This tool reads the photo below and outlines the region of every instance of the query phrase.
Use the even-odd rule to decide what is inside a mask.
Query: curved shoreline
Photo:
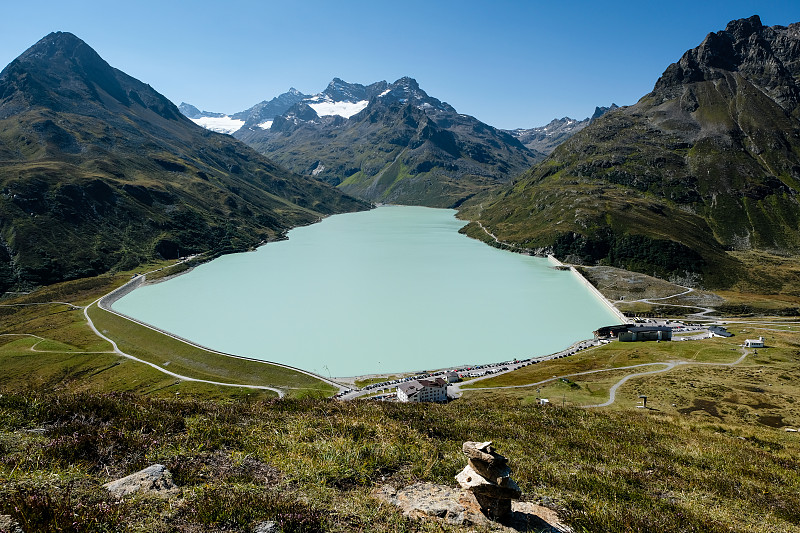
[[[146,284],[157,283],[187,273],[190,269],[182,272],[152,281],[148,281],[145,274],[138,275],[122,286],[110,292],[97,300],[98,307],[105,311],[193,347],[215,354],[242,360],[271,365],[280,367],[313,377],[337,388],[340,394],[348,390],[354,389],[359,390],[355,385],[355,381],[366,378],[387,377],[393,375],[409,375],[418,374],[425,371],[419,370],[412,370],[392,372],[381,374],[374,373],[351,376],[338,376],[334,379],[325,377],[306,370],[281,363],[228,353],[213,349],[114,310],[112,306],[117,301],[134,290]],[[577,346],[590,341],[586,340],[580,340],[574,342],[564,349],[549,354],[527,358],[519,361],[535,360],[540,361],[570,356],[570,351],[576,352],[582,350]],[[428,373],[436,375],[449,369],[465,366],[474,366],[473,362],[459,365],[452,365],[446,368],[438,368]],[[504,364],[509,362],[491,362],[482,365],[488,366]]]
[[[355,388],[355,381],[369,377],[416,374],[421,373],[434,373],[429,370],[411,370],[415,367],[421,369],[421,364],[427,364],[427,361],[418,361],[408,366],[412,369],[397,368],[390,371],[368,372],[362,375],[364,368],[352,368],[354,376],[326,376],[297,367],[261,358],[233,354],[211,348],[116,310],[114,304],[129,293],[145,284],[158,283],[181,275],[191,270],[191,268],[153,281],[146,279],[146,275],[139,275],[121,287],[102,298],[99,303],[99,307],[120,317],[194,347],[216,354],[244,360],[269,364],[298,372],[316,378],[337,388],[341,391],[347,388]],[[570,269],[584,285],[590,288],[590,293],[600,300],[603,304],[615,317],[624,322],[624,316],[575,269],[571,266]],[[563,349],[556,349],[549,353],[525,357],[525,352],[530,353],[529,349],[522,350],[522,355],[517,357],[524,360],[544,360],[570,352],[574,345],[585,341],[577,341],[570,346]],[[450,364],[447,368],[485,366],[510,363],[509,360],[500,362],[463,362],[456,365]],[[551,255],[547,258],[552,265],[565,266]],[[441,371],[446,367],[434,367]],[[423,367],[430,370],[430,365]]]
[[[112,309],[113,303],[145,283],[147,274],[141,274],[125,284],[97,300],[98,308],[139,325],[193,347],[215,354],[233,358],[243,360],[285,368],[317,379],[337,388],[340,392],[348,388],[333,380],[299,368],[284,364],[219,351],[215,350],[134,318]]]

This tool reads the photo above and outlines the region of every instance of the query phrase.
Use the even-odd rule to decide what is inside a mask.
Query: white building
[[[409,381],[398,385],[397,390],[397,400],[403,402],[443,402],[447,401],[447,382],[441,378],[437,378],[434,380],[425,380],[425,379]]]
[[[763,348],[765,347],[764,342],[764,338],[762,337],[757,338],[759,339],[746,339],[745,342],[745,347],[748,348]]]

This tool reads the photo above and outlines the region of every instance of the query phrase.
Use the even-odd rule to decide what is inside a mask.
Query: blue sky
[[[233,113],[280,94],[292,86],[308,94],[322,91],[333,77],[364,84],[385,79],[390,82],[406,75],[416,78],[424,90],[465,113],[501,128],[534,127],[561,117],[586,118],[597,105],[631,104],[650,91],[663,70],[690,48],[697,46],[709,32],[723,30],[729,20],[759,14],[766,25],[800,23],[800,0],[758,1],[630,1],[442,0],[387,2],[381,0],[289,1],[204,0],[175,2],[169,0],[95,1],[46,1],[4,4],[0,30],[0,64],[4,66],[50,31],[70,31],[85,41],[112,65],[149,84],[176,103],[185,101],[207,110]]]

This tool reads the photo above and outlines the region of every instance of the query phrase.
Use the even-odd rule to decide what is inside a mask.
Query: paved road
[[[679,363],[672,362],[668,363],[654,363],[656,364],[665,366],[665,368],[651,371],[633,374],[624,377],[610,388],[609,393],[609,398],[606,402],[599,404],[582,406],[588,408],[603,407],[612,405],[616,399],[616,393],[617,389],[630,379],[641,376],[646,375],[660,373],[668,371],[674,368]]]
[[[507,373],[535,363],[565,357],[594,346],[594,340],[579,341],[562,351],[549,355],[514,361],[510,361],[480,365],[478,369],[474,364],[470,366],[471,370],[462,367],[455,372],[462,374],[468,372],[483,371],[488,372],[484,375],[462,382],[449,385],[448,390],[448,395],[454,398],[461,397],[461,386]],[[346,400],[351,400],[376,393],[383,389],[388,389],[388,393],[394,394],[396,387],[406,379],[405,378],[373,384],[362,389],[354,389],[336,396],[335,399]],[[442,370],[421,375],[413,376],[407,379],[433,379],[437,377],[444,377],[447,370]]]
[[[691,317],[695,320],[702,319],[715,319],[715,317],[706,316],[716,311],[712,308],[705,307],[698,305],[685,305],[662,302],[662,300],[667,300],[685,295],[695,291],[695,289],[687,287],[681,287],[685,289],[685,291],[664,297],[654,298],[645,298],[634,300],[617,300],[613,302],[614,304],[621,303],[643,303],[653,305],[658,305],[676,307],[688,309],[699,309],[699,312],[691,313],[686,314],[687,318]]]

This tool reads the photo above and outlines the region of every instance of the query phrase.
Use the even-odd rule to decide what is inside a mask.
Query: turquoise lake
[[[224,256],[168,281],[139,288],[113,304],[115,310],[208,347],[228,353],[291,365],[326,376],[353,376],[367,374],[438,369],[463,364],[480,364],[553,353],[590,336],[597,327],[619,323],[611,311],[571,272],[554,270],[547,259],[530,257],[496,249],[457,233],[466,222],[454,218],[455,211],[420,207],[388,206],[365,212],[332,216],[317,224],[290,230],[288,240],[265,245],[253,252]]]

